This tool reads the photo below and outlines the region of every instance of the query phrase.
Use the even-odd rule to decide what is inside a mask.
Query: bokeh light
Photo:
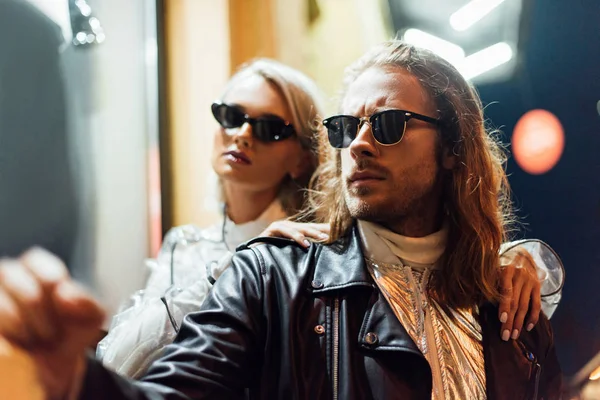
[[[512,138],[512,152],[517,163],[526,173],[537,175],[546,173],[554,167],[559,161],[564,149],[564,131],[560,122],[556,116],[547,110],[537,109],[526,113],[520,118],[515,127]]]

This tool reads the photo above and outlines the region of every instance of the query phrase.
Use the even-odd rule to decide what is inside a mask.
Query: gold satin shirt
[[[433,382],[433,400],[462,399],[486,399],[486,383],[481,328],[476,316],[477,310],[463,309],[456,310],[442,308],[434,299],[429,297],[426,288],[431,275],[437,272],[433,268],[414,268],[400,264],[387,264],[367,259],[367,265],[371,274],[398,318],[431,366]]]

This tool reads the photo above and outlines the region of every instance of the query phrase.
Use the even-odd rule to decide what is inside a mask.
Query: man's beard
[[[385,192],[385,196],[378,195],[376,198],[370,199],[371,194],[375,189],[367,187],[351,188],[346,181],[343,190],[344,200],[351,216],[356,219],[377,223],[385,226],[416,217],[422,216],[430,211],[431,199],[440,196],[439,187],[441,180],[440,171],[438,168],[430,182],[416,180],[404,182],[394,185]]]
[[[364,199],[372,192],[372,188],[365,188],[351,189],[345,186],[344,191],[344,198],[350,214],[354,219],[358,219],[376,223],[381,223],[387,220],[404,218],[410,212],[411,204],[406,204],[399,201],[394,201],[393,197],[377,202],[371,202]]]

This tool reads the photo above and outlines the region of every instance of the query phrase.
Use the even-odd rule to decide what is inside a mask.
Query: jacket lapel
[[[319,247],[320,254],[316,255],[316,264],[310,290],[316,294],[338,291],[352,287],[364,287],[369,289],[370,297],[363,319],[358,340],[361,347],[377,351],[406,351],[425,359],[420,351],[398,319],[384,297],[377,288],[375,283],[368,272],[364,258],[358,230],[355,226],[344,244]]]
[[[360,239],[354,227],[350,236],[341,241],[328,246],[319,246],[317,253],[313,259],[316,260],[312,282],[310,282],[311,288],[314,293],[321,293],[356,286],[365,286],[373,289],[374,284],[367,270],[360,243]]]

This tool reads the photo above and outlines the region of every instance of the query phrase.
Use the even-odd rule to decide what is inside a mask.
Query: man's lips
[[[245,153],[237,151],[228,151],[224,153],[223,154],[224,157],[230,161],[236,163],[244,164],[248,165],[252,164],[251,160],[250,159]]]
[[[352,173],[348,178],[349,181],[353,183],[355,182],[359,182],[375,180],[383,180],[384,178],[382,174],[380,173],[373,172],[369,171],[362,171],[358,172],[359,171]]]

